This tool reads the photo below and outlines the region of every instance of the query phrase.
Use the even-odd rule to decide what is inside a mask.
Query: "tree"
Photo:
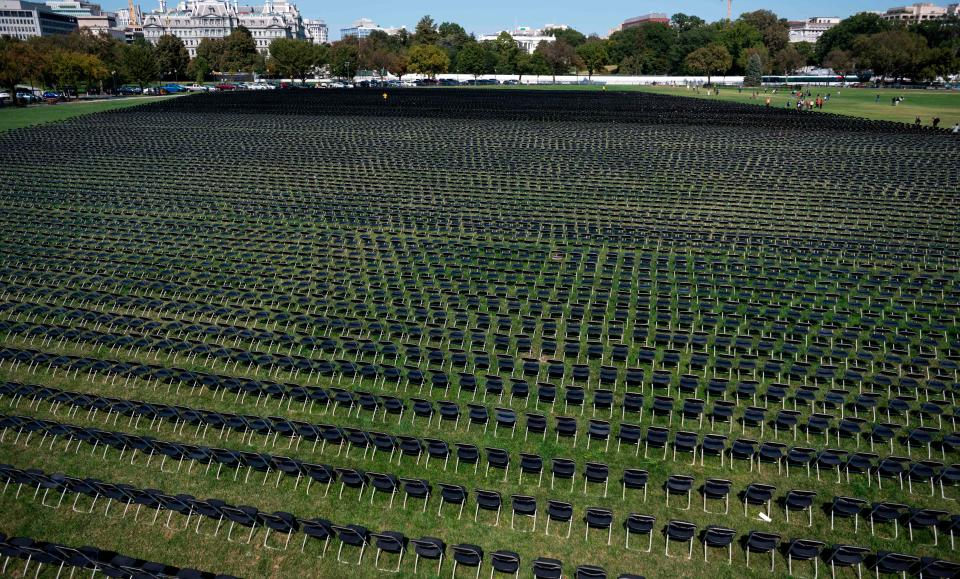
[[[495,57],[492,51],[488,50],[484,43],[473,42],[464,46],[458,54],[457,69],[461,73],[473,75],[475,80],[480,75],[492,73],[495,65]]]
[[[891,24],[881,18],[878,14],[862,12],[842,20],[836,25],[825,31],[819,38],[816,44],[816,62],[823,62],[827,54],[836,49],[843,50],[852,50],[855,39],[861,35],[870,35],[890,29]]]
[[[447,52],[451,65],[451,70],[458,70],[457,60],[460,51],[469,43],[474,41],[464,28],[457,23],[447,22],[442,22],[438,28],[438,45]]]
[[[823,59],[823,66],[831,69],[837,74],[845,77],[847,73],[851,73],[856,70],[856,66],[853,52],[848,50],[834,49]]]
[[[763,66],[761,58],[758,53],[754,52],[750,57],[746,67],[746,71],[743,84],[750,87],[757,87],[762,84]]]
[[[541,41],[536,49],[553,78],[555,84],[557,74],[567,74],[577,64],[577,55],[575,49],[563,39],[559,38],[553,42]]]
[[[789,46],[793,47],[800,54],[804,60],[803,66],[811,66],[817,64],[815,58],[815,44],[805,41],[791,43]]]
[[[0,88],[8,88],[15,104],[21,104],[16,98],[16,86],[29,78],[35,57],[35,50],[26,43],[13,38],[4,36],[0,38]]]
[[[728,71],[732,65],[733,58],[726,47],[718,43],[712,43],[690,53],[685,59],[685,65],[692,73],[707,75],[707,83],[711,84],[711,76],[715,74],[722,74]]]
[[[413,43],[416,45],[436,45],[439,41],[440,37],[435,23],[431,16],[425,15],[420,19],[415,28]]]
[[[595,71],[599,70],[607,64],[609,59],[605,42],[598,38],[591,38],[588,41],[576,48],[576,53],[588,73],[588,77],[592,78]]]
[[[149,83],[158,77],[158,70],[154,47],[150,43],[143,39],[139,39],[132,44],[127,46],[124,51],[123,66],[125,76],[139,85],[142,90],[145,83]]]
[[[202,59],[211,67],[211,71],[220,71],[224,70],[223,62],[224,44],[223,39],[203,38],[199,43],[196,50],[196,58]]]
[[[65,37],[65,48],[79,52],[96,56],[104,65],[112,71],[120,70],[124,43],[110,35],[97,33],[88,28],[80,28]]]
[[[227,72],[248,72],[252,71],[257,62],[258,53],[255,41],[249,29],[243,26],[239,26],[223,39],[223,49],[221,66]]]
[[[682,73],[685,69],[684,61],[687,55],[697,49],[716,41],[721,28],[716,25],[704,25],[676,33],[666,54],[667,69],[670,73],[677,74]]]
[[[449,58],[445,52],[436,45],[418,44],[409,49],[409,68],[411,72],[423,74],[432,77],[447,71],[450,63]]]
[[[276,70],[281,76],[293,79],[301,79],[304,83],[306,78],[316,67],[318,63],[318,52],[315,45],[311,41],[283,38],[277,38],[271,42],[269,49],[271,61]]]
[[[498,74],[517,74],[517,62],[522,52],[523,52],[511,35],[507,32],[503,31],[498,35],[497,39],[491,42],[483,43],[492,56],[494,61],[494,72]]]
[[[749,56],[743,57],[744,51],[749,48],[754,48],[763,45],[763,39],[759,30],[752,24],[744,20],[737,20],[732,23],[728,23],[724,25],[718,36],[718,40],[727,50],[736,64],[735,71],[740,72],[744,70]]]
[[[408,72],[409,64],[408,58],[406,52],[404,51],[393,54],[387,68],[388,71],[400,79]]]
[[[781,72],[785,75],[789,75],[794,73],[801,68],[806,65],[806,58],[794,45],[789,45],[776,53],[773,59],[773,67],[776,72]]]
[[[174,81],[185,71],[190,59],[189,54],[182,40],[175,36],[169,34],[165,34],[158,39],[155,48],[155,53],[159,69],[162,75],[171,74]]]
[[[558,40],[563,40],[570,46],[575,48],[584,43],[587,39],[584,34],[572,28],[551,28],[543,31],[543,36],[552,36]]]
[[[193,79],[197,84],[201,84],[205,81],[212,71],[212,68],[209,63],[205,58],[198,56],[190,61],[186,70],[188,77]]]
[[[871,68],[874,74],[881,78],[882,83],[887,77],[901,79],[905,76],[915,79],[928,64],[929,52],[925,39],[918,34],[901,29],[895,29],[868,35],[859,36],[854,42],[854,53],[860,62]]]
[[[776,14],[769,10],[757,10],[752,12],[743,13],[739,18],[751,25],[760,32],[763,44],[767,49],[770,54],[774,54],[780,50],[784,49],[789,43],[789,27],[786,20],[778,18]]]
[[[772,72],[772,59],[767,49],[764,45],[761,44],[743,49],[739,58],[735,62],[735,66],[746,73],[747,68],[751,59],[755,56],[759,58],[761,65],[761,74],[766,74]]]
[[[706,22],[701,18],[697,16],[684,14],[685,13],[676,13],[671,18],[671,27],[679,33],[681,33],[705,26]]]
[[[334,43],[329,50],[328,55],[328,62],[331,74],[336,77],[346,79],[353,79],[356,75],[360,65],[359,50],[356,38],[348,38]]]

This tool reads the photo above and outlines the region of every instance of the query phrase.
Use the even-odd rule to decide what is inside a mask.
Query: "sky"
[[[548,23],[565,24],[587,34],[596,33],[602,36],[627,18],[653,12],[663,12],[669,15],[679,12],[696,15],[708,21],[724,18],[726,14],[726,0],[677,0],[654,2],[631,2],[624,0],[607,0],[596,4],[579,0],[490,0],[458,2],[431,0],[412,2],[399,2],[395,0],[356,0],[350,1],[292,0],[299,8],[303,17],[324,19],[327,23],[331,41],[339,39],[339,31],[361,17],[369,18],[382,27],[404,26],[412,30],[423,15],[428,14],[437,22],[450,21],[460,23],[469,33],[487,34],[521,25],[538,28]],[[786,0],[733,0],[733,15],[760,9],[770,9],[783,18],[799,20],[814,16],[833,16],[844,17],[866,10],[882,10],[920,0],[854,0],[837,0],[826,5]],[[104,9],[115,9],[128,6],[126,0],[100,0]],[[145,13],[157,9],[158,0],[134,0]],[[240,0],[240,4],[261,4],[263,0]],[[177,0],[168,0],[168,6],[175,5]]]

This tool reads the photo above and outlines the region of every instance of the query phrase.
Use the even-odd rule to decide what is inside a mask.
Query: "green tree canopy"
[[[189,78],[193,79],[198,84],[202,84],[212,72],[212,68],[209,62],[205,58],[198,56],[190,61],[187,67],[186,72]]]
[[[320,53],[317,46],[310,41],[294,39],[279,38],[272,41],[269,48],[270,52],[270,58],[277,72],[282,76],[305,81],[306,77],[317,67]]]
[[[496,56],[492,50],[484,43],[473,42],[465,45],[460,51],[458,55],[457,68],[458,72],[473,75],[475,79],[481,75],[492,73],[496,64]]]
[[[517,74],[518,65],[518,61],[522,52],[519,46],[513,38],[508,32],[503,31],[498,36],[496,40],[483,44],[488,44],[494,57],[494,72],[498,74]]]
[[[744,86],[753,87],[757,87],[762,84],[763,66],[760,55],[756,52],[751,54],[751,55],[746,66],[746,71],[744,79]]]
[[[671,27],[679,33],[686,32],[693,29],[705,26],[706,22],[700,17],[683,13],[676,13],[671,18]]]
[[[823,66],[831,69],[836,73],[840,75],[845,75],[856,71],[856,61],[852,51],[848,50],[835,49],[826,55],[823,61]]]
[[[348,38],[333,43],[328,52],[328,62],[331,74],[337,78],[352,79],[356,76],[361,64],[358,44],[356,38]]]
[[[435,45],[417,44],[410,49],[408,57],[409,59],[409,68],[411,72],[423,74],[432,77],[447,71],[450,63],[449,58],[445,51]]]
[[[257,62],[258,53],[255,42],[250,31],[245,27],[239,26],[223,39],[223,50],[220,64],[223,70],[229,72],[249,72],[253,70]]]
[[[16,85],[25,81],[33,74],[36,58],[36,52],[32,46],[25,42],[9,37],[0,37],[0,87],[9,89],[13,99],[16,94]]]
[[[576,48],[576,53],[588,73],[588,77],[591,77],[596,71],[600,70],[608,63],[609,59],[605,41],[595,37],[590,39]]]
[[[731,55],[725,46],[719,43],[712,43],[690,53],[686,58],[684,62],[686,67],[690,72],[708,76],[708,85],[711,81],[712,75],[725,73],[731,68],[733,60]]]
[[[162,75],[169,75],[174,79],[178,78],[186,69],[189,62],[189,54],[183,42],[180,38],[169,34],[165,34],[159,38],[156,44],[155,53],[159,70]]]
[[[785,75],[791,75],[807,64],[807,57],[800,52],[795,45],[788,45],[776,53],[773,58],[773,70],[777,73],[781,73]]]
[[[430,15],[424,15],[418,22],[415,28],[413,39],[414,45],[437,45],[440,39],[436,24]]]
[[[224,48],[224,44],[223,39],[203,38],[199,43],[196,50],[196,58],[202,58],[207,62],[213,71],[222,71],[224,68],[222,64]]]
[[[878,14],[862,12],[842,20],[836,25],[825,31],[818,39],[816,45],[816,58],[818,62],[822,63],[827,55],[834,49],[851,50],[856,38],[861,35],[868,35],[887,30],[891,27],[890,23],[882,19]]]
[[[738,18],[751,25],[760,32],[763,44],[771,55],[785,48],[789,42],[789,28],[785,19],[778,18],[776,14],[769,10],[758,10],[750,12],[744,13]]]
[[[859,62],[871,69],[875,75],[885,78],[901,79],[905,76],[915,79],[918,75],[929,63],[929,52],[925,38],[916,33],[901,29],[895,29],[857,37],[854,42],[853,51]]]
[[[141,38],[132,44],[125,47],[123,66],[125,76],[132,81],[139,84],[142,90],[144,85],[155,80],[159,75],[154,46]]]
[[[546,36],[552,36],[559,40],[563,40],[571,47],[575,48],[586,41],[586,36],[582,33],[570,27],[564,29],[558,28],[547,29],[542,32]]]
[[[733,60],[735,72],[743,71],[746,64],[746,58],[741,58],[745,50],[763,45],[763,39],[759,30],[752,24],[744,20],[738,20],[724,24],[718,36],[718,42],[726,48]]]
[[[536,49],[553,78],[555,83],[557,74],[567,74],[577,65],[577,55],[575,49],[567,42],[561,38],[559,38],[553,42],[541,41]]]

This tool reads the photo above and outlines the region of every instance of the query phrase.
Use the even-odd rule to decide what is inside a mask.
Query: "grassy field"
[[[813,98],[818,94],[831,94],[822,112],[879,120],[883,120],[913,124],[916,117],[920,115],[923,126],[930,126],[934,117],[941,118],[940,128],[950,128],[960,120],[960,92],[886,89],[862,89],[827,87],[811,87]],[[784,108],[788,100],[794,107],[797,100],[781,88],[774,94],[772,89],[760,89],[758,96],[754,99],[752,90],[745,89],[741,92],[734,88],[722,88],[719,95],[708,95],[705,91],[695,92],[692,88],[659,86],[611,86],[606,88],[596,85],[525,85],[498,87],[504,89],[578,90],[639,91],[752,104],[764,107],[766,96],[771,97],[771,106]],[[902,95],[905,100],[894,107],[891,103],[891,98]]]
[[[0,109],[0,132],[40,124],[59,121],[81,115],[135,106],[167,97],[134,97],[135,98],[88,102],[81,102],[59,103],[55,105],[40,104],[22,108],[7,106]]]
[[[954,431],[956,369],[940,362],[954,355],[960,330],[953,305],[960,292],[956,139],[929,131],[879,131],[858,120],[779,111],[744,116],[739,107],[649,94],[408,90],[380,99],[379,90],[243,92],[197,96],[0,135],[0,389],[0,416],[49,421],[75,429],[26,432],[0,421],[0,464],[240,505],[420,537],[480,545],[486,553],[481,571],[421,560],[408,550],[395,577],[490,577],[491,551],[518,552],[526,578],[536,556],[562,560],[566,578],[582,563],[651,577],[745,579],[787,576],[785,553],[747,555],[742,540],[752,531],[931,557],[958,558],[948,536],[879,523],[829,519],[834,495],[956,512],[958,486],[845,472],[825,458],[821,467],[676,452],[680,432],[740,439],[820,450],[960,462],[958,448],[841,434],[840,420],[884,422]],[[379,577],[376,547],[340,549],[296,532],[285,550],[282,536],[174,512],[74,495],[0,477],[0,533],[112,550],[133,557],[247,577]],[[187,448],[207,447],[430,481],[429,501],[320,482],[258,470],[109,447],[94,429]],[[509,471],[459,462],[289,437],[273,426],[284,421],[392,436],[501,449],[510,455]],[[732,555],[694,543],[672,542],[666,557],[663,528],[672,519],[736,530]],[[670,448],[617,443],[624,424],[667,429]],[[768,520],[742,494],[754,483],[776,486]],[[656,517],[650,552],[646,535],[628,536],[624,524],[631,512]],[[534,497],[539,507],[536,519],[511,516],[511,494]],[[469,494],[464,510],[441,502],[441,483],[462,485]],[[612,531],[586,528],[585,513],[592,506],[612,511]],[[649,471],[648,489],[622,491],[621,478],[628,467]],[[730,480],[729,505],[702,495],[707,479]],[[476,489],[500,492],[502,513],[477,511]],[[785,509],[792,489],[817,493],[810,512]],[[546,521],[548,500],[570,502],[572,523]],[[576,462],[576,479],[551,479],[551,462],[562,457]],[[583,480],[587,461],[609,467],[609,486]],[[692,493],[666,495],[670,475],[693,476]],[[522,452],[543,459],[543,478],[520,470]],[[0,576],[33,577],[36,568],[21,557]],[[557,435],[560,417],[577,420],[578,439]],[[220,428],[214,419],[238,416],[255,427]],[[627,390],[645,395],[641,413],[625,406]],[[440,420],[440,404],[456,404],[459,420]],[[794,429],[774,422],[782,410],[796,411]],[[794,576],[813,577],[812,563],[793,561]],[[547,421],[546,433],[525,433],[535,415]],[[403,415],[385,413],[387,397],[404,402]],[[886,409],[899,394],[909,411]],[[382,555],[379,566],[392,569],[396,557]],[[814,413],[830,424],[824,433],[813,422]],[[734,416],[710,418],[725,406]],[[59,573],[53,563],[39,577]]]

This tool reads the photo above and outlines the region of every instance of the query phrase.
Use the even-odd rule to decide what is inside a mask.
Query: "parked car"
[[[159,87],[161,90],[171,94],[183,92],[187,91],[186,87],[175,83],[169,83]]]
[[[220,83],[222,84],[215,85],[215,89],[223,91],[228,91],[237,90],[238,88],[237,84],[225,83]]]
[[[503,85],[519,85],[519,81],[516,79],[509,79],[502,82]]]
[[[40,100],[34,93],[30,92],[21,91],[16,93],[16,99],[26,103],[31,103],[36,102]]]
[[[135,86],[123,86],[118,89],[118,94],[127,96],[131,95],[138,95],[143,93],[142,88]]]
[[[442,86],[459,86],[460,84],[459,80],[453,79],[440,79],[439,81],[439,85]]]
[[[63,94],[59,92],[51,91],[46,91],[42,93],[42,98],[45,100],[59,100],[63,98]]]
[[[184,87],[187,91],[192,92],[208,92],[208,87],[204,85],[193,83],[195,84],[188,85]]]

